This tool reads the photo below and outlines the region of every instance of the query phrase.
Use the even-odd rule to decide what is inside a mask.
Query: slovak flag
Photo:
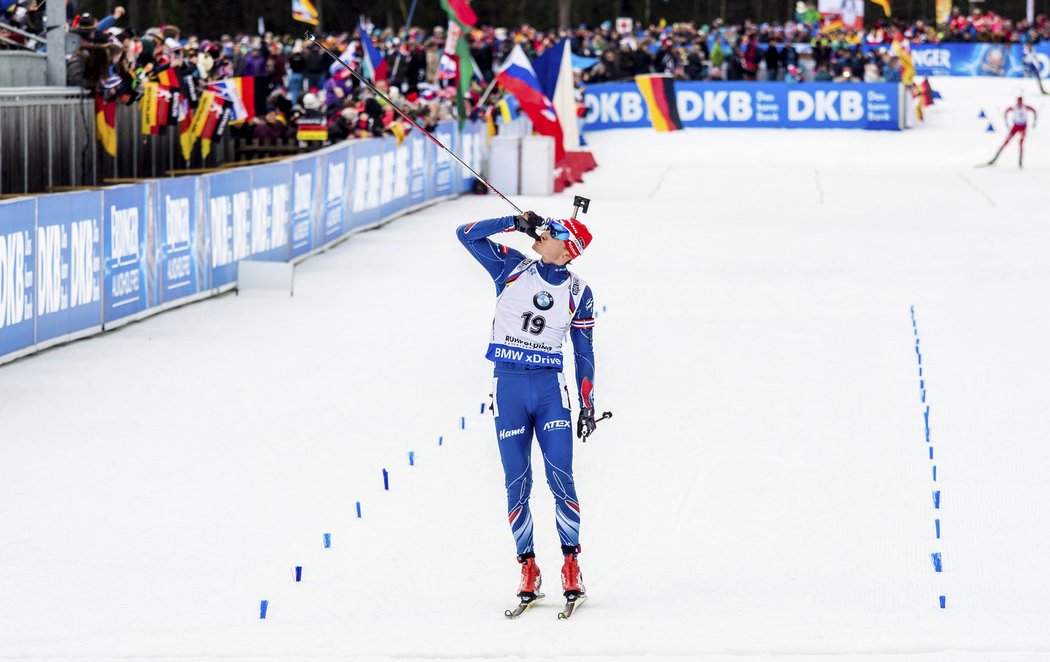
[[[368,32],[363,24],[359,21],[359,30],[364,53],[363,61],[364,73],[365,77],[371,79],[373,83],[387,80],[387,62],[382,56],[378,48],[374,45]]]
[[[555,162],[560,161],[564,156],[563,131],[552,103],[543,93],[535,72],[520,45],[516,45],[496,75],[497,80],[501,86],[516,97],[523,111],[530,119],[537,133],[554,138],[555,150]]]

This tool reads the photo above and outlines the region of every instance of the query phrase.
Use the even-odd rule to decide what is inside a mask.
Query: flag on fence
[[[555,142],[555,162],[560,161],[564,156],[563,132],[554,108],[549,99],[542,92],[539,83],[528,59],[520,45],[516,45],[498,72],[496,77],[501,86],[516,97],[522,109],[531,121],[536,132],[553,138]]]
[[[192,131],[193,115],[190,111],[190,106],[189,101],[186,97],[182,97],[179,107],[179,140],[182,154],[185,161],[189,161],[191,156],[196,137]]]
[[[558,44],[546,50],[532,63],[543,92],[551,101],[554,107],[563,131],[563,142],[566,150],[578,150],[580,145],[579,130],[576,111],[577,107],[570,44],[568,39],[564,39]]]
[[[155,135],[159,132],[156,123],[158,104],[158,94],[159,86],[156,82],[148,81],[144,85],[143,90],[143,94],[139,102],[141,114],[141,131],[142,135]]]
[[[301,141],[324,141],[328,139],[328,130],[326,122],[323,118],[303,118],[299,120],[297,128],[297,139]]]
[[[665,75],[640,75],[635,77],[636,82],[648,108],[653,127],[658,131],[675,131],[683,129],[682,123],[678,114],[673,76]]]
[[[386,128],[396,137],[396,146],[400,148],[408,132],[405,126],[398,121],[394,121]]]
[[[387,63],[378,49],[372,41],[368,31],[362,22],[359,19],[358,27],[363,48],[364,54],[362,63],[364,76],[374,82],[383,81],[387,81]]]
[[[209,154],[212,140],[222,135],[231,116],[232,107],[228,100],[209,90],[203,93],[192,123],[191,130],[194,136],[200,140],[202,156],[206,159]]]
[[[292,15],[294,20],[310,24],[315,26],[319,24],[319,14],[317,9],[311,0],[292,0]]]
[[[208,88],[227,101],[231,109],[231,122],[236,123],[243,122],[265,113],[266,107],[266,78],[261,76],[255,77],[243,76],[215,82],[208,84]]]
[[[914,79],[915,71],[914,63],[910,51],[910,46],[905,41],[902,34],[898,34],[895,38],[891,46],[891,52],[900,59],[901,67],[901,82],[906,86],[912,85]]]
[[[870,0],[875,4],[882,8],[886,17],[891,16],[891,0]]]
[[[116,157],[116,136],[115,125],[116,101],[104,102],[100,93],[95,95],[95,116],[96,136],[104,151],[112,157]]]

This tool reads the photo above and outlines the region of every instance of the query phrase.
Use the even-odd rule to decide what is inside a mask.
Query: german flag
[[[193,136],[200,139],[202,155],[205,159],[209,155],[212,139],[221,135],[229,119],[230,109],[226,99],[207,91],[202,94],[197,110],[194,115],[190,129]]]
[[[297,139],[301,141],[324,141],[328,139],[328,130],[327,125],[324,119],[312,119],[301,119],[297,126]]]
[[[159,85],[155,82],[151,81],[147,81],[143,89],[143,94],[139,102],[141,114],[141,131],[142,135],[156,135],[159,131],[156,123],[158,106],[158,95]]]
[[[116,138],[115,123],[116,101],[104,102],[100,92],[95,97],[95,112],[96,136],[104,151],[112,157],[116,157]]]
[[[641,75],[634,78],[647,105],[654,129],[658,131],[674,131],[683,129],[677,108],[673,77],[665,75]]]
[[[266,107],[267,89],[265,77],[236,77],[232,79],[245,109],[247,116],[243,119],[249,119],[266,113]]]

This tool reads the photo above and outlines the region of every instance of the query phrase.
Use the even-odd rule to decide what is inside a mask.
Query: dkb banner
[[[26,348],[34,344],[34,240],[36,216],[36,200],[29,199],[9,202],[0,202],[0,218],[4,219],[0,227],[0,356]]]
[[[351,228],[374,223],[382,217],[381,197],[383,173],[383,157],[385,150],[384,140],[371,139],[354,143],[351,157],[353,174],[350,194]]]
[[[349,178],[351,147],[345,144],[320,156],[320,176],[322,180],[322,206],[320,232],[316,240],[318,247],[336,239],[344,234],[347,208],[347,189]],[[361,142],[372,143],[373,139]]]
[[[194,177],[160,179],[156,185],[156,222],[155,237],[158,290],[157,303],[165,303],[184,297],[194,295],[207,289],[207,261],[205,251],[205,233],[199,216],[199,179]]]
[[[237,261],[250,256],[251,204],[251,187],[252,173],[250,168],[207,176],[203,179],[206,185],[206,199],[205,210],[209,232],[211,278],[210,287],[214,289],[236,281]]]
[[[453,159],[448,153],[441,149],[435,148],[435,162],[433,170],[434,196],[439,197],[450,195],[454,192],[453,175]],[[457,133],[454,122],[440,124],[433,133],[440,142],[454,151],[457,149]]]
[[[427,157],[430,141],[418,131],[412,130],[406,137],[401,149],[405,150],[407,157],[408,206],[413,206],[426,201]]]
[[[465,126],[458,142],[456,154],[476,172],[481,173],[482,167],[483,142],[485,138],[485,125],[481,123],[472,123]],[[460,174],[456,187],[456,192],[467,192],[471,191],[475,180],[472,173],[457,162],[454,170]]]
[[[291,164],[286,162],[252,168],[250,247],[249,256],[252,260],[269,261],[287,261],[292,199],[293,168]]]
[[[136,314],[152,305],[151,288],[154,272],[147,211],[149,187],[144,184],[112,188],[104,190],[104,236],[103,247],[105,258],[104,297],[104,321],[109,322]]]
[[[674,85],[679,116],[685,128],[718,127],[900,130],[903,125],[902,87],[898,84],[884,83],[865,84],[807,83],[795,85],[780,83],[678,81]],[[641,127],[651,127],[648,109],[636,84],[632,82],[589,85],[585,97],[587,111],[584,121],[586,130]]]
[[[38,201],[36,235],[33,250],[36,257],[34,276],[37,324],[37,343],[102,326],[102,242],[103,226],[102,211],[103,193],[96,191],[64,194],[41,196]]]

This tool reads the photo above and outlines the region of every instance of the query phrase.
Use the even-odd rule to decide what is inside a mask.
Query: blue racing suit
[[[572,472],[572,431],[569,395],[560,366],[530,365],[494,360],[494,415],[507,492],[509,521],[519,555],[533,553],[533,522],[529,505],[532,482],[531,451],[533,433],[539,443],[548,484],[555,498],[557,528],[563,549],[579,547],[580,509]],[[457,238],[493,278],[498,297],[520,274],[520,267],[526,258],[518,251],[491,241],[488,236],[514,230],[514,217],[508,216],[464,225],[457,229]],[[593,325],[593,297],[589,287],[584,287],[570,325],[569,336],[573,342],[580,407],[593,407],[594,359],[592,345]],[[571,275],[566,267],[537,261],[533,263],[540,278],[553,287],[564,284]]]

